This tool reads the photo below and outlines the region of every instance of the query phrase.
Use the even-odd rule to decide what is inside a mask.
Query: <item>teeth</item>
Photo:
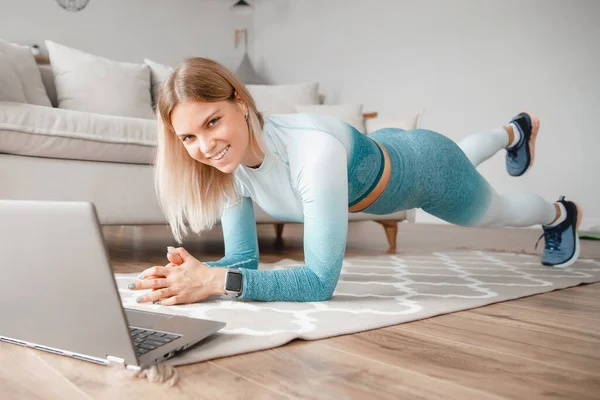
[[[218,160],[220,159],[225,155],[228,150],[230,146],[228,144],[228,146],[221,151],[221,152],[216,155],[212,157],[210,158],[214,160]]]

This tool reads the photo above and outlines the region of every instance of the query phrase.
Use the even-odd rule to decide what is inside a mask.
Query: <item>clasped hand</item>
[[[138,276],[139,281],[129,284],[128,288],[132,290],[145,290],[152,289],[152,291],[136,298],[137,303],[145,303],[150,302],[164,306],[199,302],[212,295],[225,293],[223,286],[226,270],[225,268],[210,268],[189,254],[183,247],[178,248],[170,248],[167,257],[170,263],[165,266],[155,266],[144,271]]]

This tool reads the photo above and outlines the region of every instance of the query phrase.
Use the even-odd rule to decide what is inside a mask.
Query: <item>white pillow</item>
[[[333,117],[348,123],[362,133],[365,133],[365,124],[363,114],[363,104],[356,105],[350,104],[341,104],[339,105],[300,105],[296,107],[297,113],[302,113],[322,115]]]
[[[9,60],[4,54],[0,52],[0,101],[24,103],[29,103],[25,97],[25,96],[21,82],[17,74]]]
[[[420,127],[422,117],[424,110],[422,109],[417,112],[409,114],[402,118],[380,117],[366,119],[365,123],[366,129],[366,133],[369,134],[377,130],[384,128],[398,128],[407,130],[416,129]]]
[[[172,67],[158,63],[146,58],[143,62],[148,65],[151,71],[152,99],[153,105],[155,104],[157,93],[160,86],[167,78],[170,74],[173,69]]]
[[[59,108],[125,117],[154,119],[151,97],[150,69],[147,65],[113,61],[106,58],[94,55],[47,40],[46,42],[54,75]]]
[[[250,84],[246,85],[255,101],[259,112],[265,115],[274,114],[287,114],[296,113],[296,105],[319,104],[318,83],[312,83],[291,84],[279,85],[260,85]]]
[[[22,92],[26,100],[25,103],[50,107],[52,106],[42,82],[42,78],[34,57],[29,48],[30,47],[10,43],[0,39],[0,54],[4,55],[12,65],[14,71],[18,77],[22,88]],[[5,80],[9,78],[1,78]]]

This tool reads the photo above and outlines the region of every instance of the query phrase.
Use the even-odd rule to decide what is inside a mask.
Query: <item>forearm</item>
[[[225,256],[218,261],[204,262],[207,266],[216,267],[251,269],[257,269],[259,260],[256,230],[252,201],[248,198],[242,198],[240,202],[228,210],[221,219],[225,246]]]
[[[247,269],[241,271],[243,276],[243,291],[240,297],[242,299],[262,301],[280,301],[301,302],[324,301],[330,299],[334,291],[337,281],[338,276],[332,276],[320,277],[313,271],[306,267],[281,270],[270,271],[264,270],[253,270]]]

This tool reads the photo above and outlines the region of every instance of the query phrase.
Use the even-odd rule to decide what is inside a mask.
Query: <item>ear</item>
[[[236,101],[241,108],[244,114],[246,114],[248,111],[248,107],[246,103],[239,95],[237,91],[233,93],[234,94]]]

